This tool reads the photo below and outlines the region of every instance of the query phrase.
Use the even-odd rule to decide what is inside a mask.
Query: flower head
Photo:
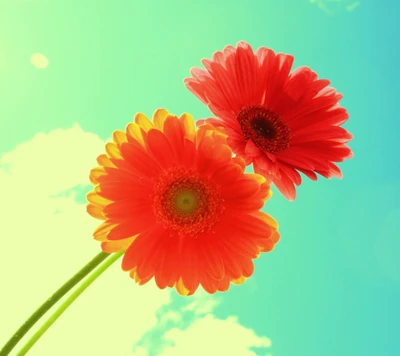
[[[284,54],[276,54],[270,49],[262,46],[254,53],[250,45],[244,42],[239,42],[237,48],[230,46],[214,54],[211,60],[203,59],[205,70],[197,68],[191,70],[192,77],[185,79],[185,86],[206,105],[217,118],[204,120],[216,127],[223,127],[228,136],[227,142],[236,154],[245,159],[246,164],[253,164],[255,172],[261,174],[274,184],[287,199],[294,200],[296,195],[295,185],[301,185],[300,171],[313,180],[317,179],[317,173],[327,178],[334,176],[341,179],[342,173],[334,163],[352,157],[352,151],[345,145],[353,136],[340,126],[348,120],[348,114],[338,103],[342,96],[329,86],[329,80],[318,79],[316,73],[307,67],[301,67],[291,72],[294,57]]]
[[[226,135],[220,130],[206,124],[195,130],[194,120],[189,114],[182,114],[179,118],[162,109],[155,111],[152,122],[143,113],[136,114],[134,122],[127,125],[125,132],[117,131],[113,133],[113,142],[106,144],[106,153],[97,158],[99,166],[91,170],[90,179],[95,188],[87,196],[89,203],[87,207],[89,214],[103,222],[94,232],[95,239],[101,242],[103,252],[125,251],[121,267],[138,283],[143,284],[154,278],[158,288],[174,287],[182,295],[192,295],[200,284],[207,292],[226,291],[232,283],[241,283],[253,274],[253,261],[262,252],[269,252],[278,241],[277,223],[268,215],[260,210],[271,195],[269,185],[261,175],[244,173],[245,164],[242,158],[232,156],[232,152],[226,141]]]

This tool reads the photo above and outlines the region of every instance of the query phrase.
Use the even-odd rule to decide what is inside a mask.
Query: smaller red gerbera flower
[[[351,150],[344,144],[353,138],[341,125],[348,120],[348,114],[338,103],[342,96],[329,86],[329,81],[325,79],[318,79],[316,73],[307,67],[301,67],[292,72],[293,57],[285,54],[276,54],[270,49],[262,46],[254,53],[250,45],[244,42],[239,42],[237,48],[229,46],[213,55],[212,60],[204,59],[202,62],[206,69],[192,68],[191,73],[193,77],[184,79],[186,87],[202,101],[217,118],[204,120],[199,120],[198,125],[205,121],[217,127],[223,127],[228,136],[228,143],[236,154],[244,158],[247,164],[253,164],[254,171],[266,177],[269,182],[273,183],[286,198],[293,201],[296,196],[295,185],[301,185],[300,171],[313,180],[317,180],[317,173],[327,178],[342,177],[341,170],[332,162],[340,162],[353,156]]]
[[[231,282],[239,284],[252,275],[254,267],[252,261],[263,252],[271,251],[279,239],[278,225],[270,216],[260,210],[271,195],[269,185],[261,175],[244,173],[245,164],[242,158],[232,156],[232,152],[226,142],[226,135],[208,123],[196,130],[193,118],[187,114],[177,117],[160,108],[155,113],[152,121],[140,113],[135,116],[135,121],[127,126],[126,132],[114,131],[113,142],[106,144],[106,154],[98,156],[98,167],[92,169],[90,177],[95,189],[87,195],[89,203],[87,207],[89,214],[103,222],[94,232],[95,239],[101,242],[102,250],[109,253],[125,251],[121,267],[138,283],[143,284],[154,278],[158,288],[174,287],[182,295],[192,295],[200,285],[209,293],[228,290]]]

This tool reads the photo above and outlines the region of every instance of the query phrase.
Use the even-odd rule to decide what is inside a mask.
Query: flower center
[[[189,235],[194,238],[199,234],[209,231],[218,220],[224,208],[223,201],[218,188],[206,178],[201,176],[195,171],[182,168],[174,167],[163,173],[158,179],[154,186],[153,205],[153,210],[158,221],[162,223],[166,228],[176,231],[181,235]]]
[[[251,139],[256,146],[261,149],[274,154],[286,150],[289,146],[291,135],[290,130],[280,116],[268,109],[257,105],[252,106],[248,106],[240,110],[239,114],[237,115],[237,119],[242,129],[246,140]]]
[[[176,209],[182,212],[182,213],[187,212],[189,213],[196,209],[197,203],[197,196],[191,191],[183,191],[185,192],[178,193],[176,197]]]

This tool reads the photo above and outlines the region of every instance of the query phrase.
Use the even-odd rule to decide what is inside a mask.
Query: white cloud
[[[104,151],[104,141],[100,140],[99,137],[92,133],[85,132],[80,128],[78,124],[74,124],[72,128],[64,130],[60,129],[54,130],[47,134],[43,133],[39,133],[33,137],[31,141],[20,144],[11,152],[4,154],[0,161],[0,165],[4,167],[12,176],[13,183],[24,189],[29,187],[29,194],[42,195],[48,196],[62,192],[82,184],[88,184],[88,176],[90,168],[96,164],[95,158]]]
[[[2,255],[0,259],[0,281],[2,288],[0,308],[0,347],[33,311],[63,283],[100,251],[99,244],[92,239],[92,230],[100,223],[85,212],[85,204],[77,202],[77,187],[87,186],[89,170],[96,164],[95,157],[104,151],[104,142],[95,134],[84,132],[76,123],[72,128],[64,130],[59,129],[46,133],[38,133],[31,141],[20,144],[13,151],[0,156],[0,213],[2,224]],[[200,289],[194,296],[186,298],[179,297],[170,290],[159,291],[152,282],[139,287],[121,269],[119,260],[87,289],[46,333],[28,353],[32,356],[102,355],[167,356],[216,354],[250,356],[256,355],[250,347],[268,348],[271,340],[256,335],[253,330],[242,326],[234,316],[219,320],[213,313],[220,302],[221,295],[209,295]],[[186,303],[184,307],[174,306],[171,294],[181,303]]]
[[[175,328],[170,330],[164,334],[164,338],[175,345],[169,346],[157,354],[160,356],[184,356],[189,354],[194,356],[209,355],[230,355],[253,356],[257,355],[254,351],[250,350],[251,347],[266,348],[271,347],[271,342],[268,338],[257,336],[252,329],[248,329],[240,325],[236,317],[228,317],[226,320],[218,319],[211,314],[207,315],[194,321],[187,329],[183,330]]]
[[[136,347],[132,355],[135,356],[149,356],[149,354],[146,348],[144,347]]]
[[[187,311],[192,312],[196,315],[202,315],[210,313],[218,306],[220,302],[219,300],[215,298],[211,298],[207,295],[203,293],[199,293],[195,294],[195,300],[182,308],[182,311],[185,312]]]
[[[155,328],[143,338],[142,342],[134,350],[133,356],[185,356],[189,354],[194,356],[207,355],[231,355],[256,356],[260,355],[251,349],[255,347],[263,349],[268,349],[271,345],[271,340],[264,336],[258,336],[251,328],[247,328],[240,324],[236,316],[230,316],[225,319],[218,318],[214,315],[216,308],[221,302],[221,296],[217,295],[209,295],[201,291],[187,299],[187,304],[180,308],[181,317],[169,327],[165,324],[161,329],[159,326]],[[261,354],[266,355],[268,350]]]
[[[84,132],[76,123],[72,128],[65,130],[58,129],[47,134],[39,133],[30,141],[19,145],[11,152],[4,154],[0,159],[0,210],[2,234],[2,255],[0,261],[1,300],[0,307],[0,347],[33,311],[63,283],[100,251],[99,244],[92,239],[92,231],[99,223],[85,212],[85,204],[79,204],[76,200],[74,188],[88,184],[88,172],[95,164],[95,157],[104,151],[104,142],[95,134]],[[131,352],[134,342],[138,341],[146,331],[152,328],[157,322],[156,312],[161,306],[170,303],[170,292],[160,291],[151,283],[140,288],[121,270],[119,260],[80,296],[28,353],[33,356],[106,355],[126,355]]]

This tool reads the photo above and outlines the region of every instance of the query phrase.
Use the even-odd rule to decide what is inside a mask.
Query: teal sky
[[[14,150],[20,144],[30,142],[37,133],[71,129],[76,122],[83,131],[93,133],[106,141],[114,130],[124,128],[137,111],[150,115],[158,108],[163,107],[177,115],[189,111],[196,119],[211,116],[207,108],[184,87],[183,79],[189,75],[189,69],[225,46],[245,39],[255,49],[264,45],[276,51],[295,55],[295,66],[308,65],[345,96],[340,105],[347,108],[351,118],[344,126],[355,136],[350,145],[356,156],[340,165],[345,178],[311,182],[305,178],[294,203],[287,202],[277,191],[264,207],[280,224],[281,240],[273,252],[261,256],[255,263],[255,273],[243,286],[232,286],[229,292],[208,298],[219,303],[212,311],[213,317],[223,319],[236,315],[242,326],[270,339],[273,345],[267,349],[254,347],[243,356],[356,356],[399,356],[400,284],[400,205],[398,92],[400,54],[397,43],[400,33],[398,24],[399,6],[396,1],[299,0],[197,1],[170,0],[126,1],[98,1],[0,0],[0,157]],[[81,240],[85,239],[85,251],[77,264],[64,257],[61,276],[55,267],[48,273],[44,268],[26,280],[25,270],[40,259],[47,267],[57,260],[50,255],[71,256],[79,246],[67,247],[69,240],[57,241],[53,235],[51,244],[41,244],[42,224],[29,235],[17,236],[19,245],[11,240],[19,227],[9,224],[9,234],[2,234],[6,252],[11,251],[16,256],[0,265],[0,279],[7,287],[6,299],[17,303],[0,310],[7,318],[0,317],[0,344],[43,299],[98,251],[98,245],[91,240],[91,228],[81,229]],[[26,219],[18,204],[31,204],[38,189],[31,181],[31,175],[39,182],[46,181],[38,153],[25,170],[19,166],[18,191],[8,196],[16,208],[1,207],[6,220]],[[131,347],[121,355],[161,355],[163,330],[150,324],[139,340],[127,333]],[[10,311],[25,300],[16,298],[54,275],[54,287],[43,287],[43,298],[39,298],[15,319]],[[75,190],[77,202],[82,203],[89,186],[84,186],[79,172],[76,179],[46,194]],[[172,293],[170,302],[152,314],[162,315],[168,311],[181,310],[189,301]],[[78,141],[65,139],[64,154],[79,159]],[[49,61],[47,68],[41,69],[33,66],[30,60],[33,53],[42,53]],[[5,171],[14,163],[3,158],[0,162],[0,192],[6,192],[1,169]],[[93,160],[100,151],[99,139],[90,136]],[[104,284],[102,299],[114,304],[116,297]],[[226,343],[235,338],[226,327],[218,329]],[[130,325],[123,313],[113,316],[112,323]],[[55,181],[72,168],[60,165],[61,169],[52,173]],[[121,280],[132,281],[116,268],[110,274]],[[84,224],[80,209],[72,225]],[[16,263],[19,253],[25,253],[25,265]],[[184,328],[192,322],[184,316],[180,325]],[[44,150],[55,161],[50,143]],[[131,349],[140,346],[143,353],[130,353]],[[43,350],[42,356],[62,354]],[[18,293],[14,287],[15,279],[19,285]],[[214,355],[225,355],[223,350]]]

